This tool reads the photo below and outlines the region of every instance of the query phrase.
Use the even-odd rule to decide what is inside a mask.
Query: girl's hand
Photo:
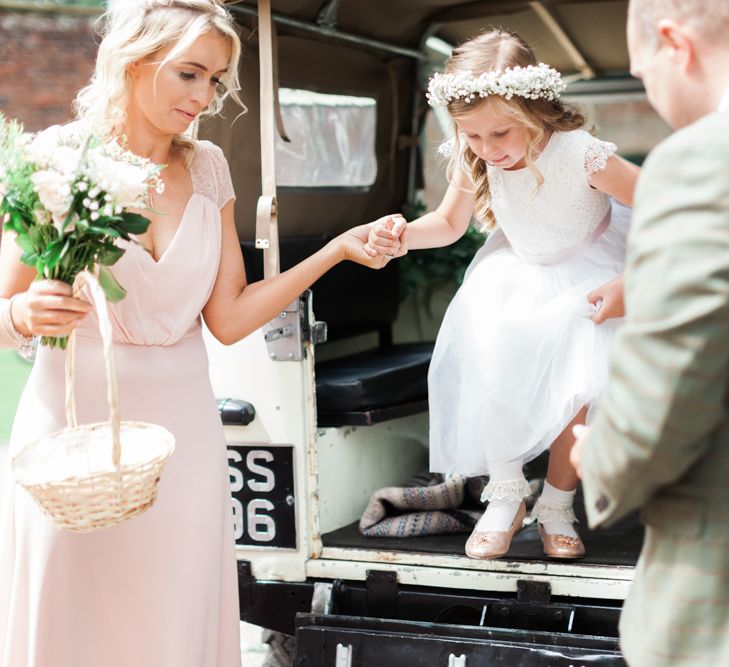
[[[43,336],[66,336],[70,334],[93,307],[86,301],[73,297],[71,286],[61,281],[53,280],[43,280],[31,283],[27,292],[22,293],[13,301],[11,314],[13,322],[20,333],[26,336],[34,335]]]
[[[382,268],[386,265],[390,258],[384,254],[380,254],[367,249],[366,245],[369,235],[370,229],[370,225],[362,225],[351,229],[335,238],[331,243],[334,244],[341,259],[355,262],[374,269],[378,269]]]
[[[407,253],[407,248],[403,246],[403,241],[404,233],[407,228],[407,221],[399,214],[385,216],[368,225],[369,229],[369,233],[366,245],[366,252],[373,256],[376,254],[388,256],[390,258],[399,257]]]
[[[623,290],[623,274],[595,290],[588,295],[588,301],[596,307],[600,301],[600,307],[591,318],[596,324],[601,324],[611,318],[623,317],[625,313]]]

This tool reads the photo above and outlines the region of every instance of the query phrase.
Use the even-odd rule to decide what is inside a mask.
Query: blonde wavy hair
[[[226,38],[230,46],[230,57],[227,70],[221,77],[222,90],[217,91],[210,105],[199,117],[219,114],[227,98],[231,98],[245,110],[245,106],[238,93],[240,86],[238,74],[241,46],[234,19],[220,0],[122,0],[115,3],[100,19],[97,28],[102,38],[98,51],[94,73],[88,85],[79,92],[74,105],[78,119],[89,124],[101,137],[112,137],[124,123],[131,91],[129,69],[132,65],[169,47],[169,51],[159,65],[159,69],[188,49],[202,35],[214,30]],[[186,150],[194,146],[189,139],[178,134],[173,140],[173,145]]]
[[[448,104],[447,109],[454,121],[471,112],[480,105],[487,103],[492,104],[494,112],[514,119],[520,124],[526,127],[528,139],[525,161],[528,168],[535,177],[538,189],[545,180],[534,164],[539,147],[547,136],[556,131],[569,131],[583,127],[586,122],[584,116],[575,109],[557,100],[550,101],[542,98],[534,100],[515,96],[509,100],[496,94],[485,98],[476,98],[472,103],[458,98]],[[537,65],[537,59],[528,44],[515,33],[495,29],[481,34],[456,48],[446,66],[445,73],[457,73],[469,71],[475,76],[488,71],[498,71],[517,66]],[[494,229],[496,222],[491,206],[491,195],[486,162],[477,156],[459,136],[458,128],[454,122],[455,143],[447,169],[448,181],[452,182],[456,169],[465,169],[474,185],[475,216],[487,230]]]

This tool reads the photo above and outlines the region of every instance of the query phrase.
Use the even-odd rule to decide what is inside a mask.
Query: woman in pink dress
[[[226,160],[216,145],[182,137],[194,117],[217,112],[227,89],[235,97],[240,46],[231,17],[219,0],[124,0],[109,13],[94,76],[77,100],[79,121],[60,130],[72,132],[89,125],[111,137],[125,137],[130,150],[163,165],[164,194],[153,194],[151,225],[135,244],[124,243],[126,252],[112,270],[129,295],[110,309],[115,341],[122,418],[161,424],[176,436],[176,450],[163,473],[155,506],[139,517],[109,529],[82,535],[54,528],[20,487],[6,483],[0,513],[0,666],[5,667],[232,667],[240,664],[237,581],[225,440],[208,377],[208,364],[201,334],[201,319],[220,341],[231,344],[259,328],[330,268],[345,258],[377,268],[384,260],[370,257],[363,247],[368,231],[359,228],[345,233],[299,265],[276,277],[247,286],[233,215],[234,195]],[[7,347],[32,335],[65,335],[75,328],[78,339],[76,393],[80,423],[104,421],[107,417],[103,360],[96,318],[85,300],[72,298],[68,284],[35,279],[34,270],[20,263],[20,249],[7,232],[0,251],[0,309],[11,331],[0,330],[0,345]],[[10,458],[26,443],[64,427],[64,353],[41,347],[17,412],[11,438]]]

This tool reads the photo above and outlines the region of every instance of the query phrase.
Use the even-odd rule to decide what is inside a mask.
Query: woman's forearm
[[[209,319],[204,309],[203,314],[209,329],[223,344],[231,344],[239,341],[271,320],[329,270],[345,258],[342,250],[334,242],[330,242],[323,248],[292,268],[276,276],[246,285],[222,313]]]

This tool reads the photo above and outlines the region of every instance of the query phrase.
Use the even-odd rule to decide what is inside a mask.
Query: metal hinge
[[[263,326],[264,336],[270,358],[277,361],[301,361],[305,355],[305,345],[308,341],[315,345],[326,342],[327,336],[327,328],[325,322],[314,321],[311,290],[306,290],[298,299],[291,304],[274,319]]]

